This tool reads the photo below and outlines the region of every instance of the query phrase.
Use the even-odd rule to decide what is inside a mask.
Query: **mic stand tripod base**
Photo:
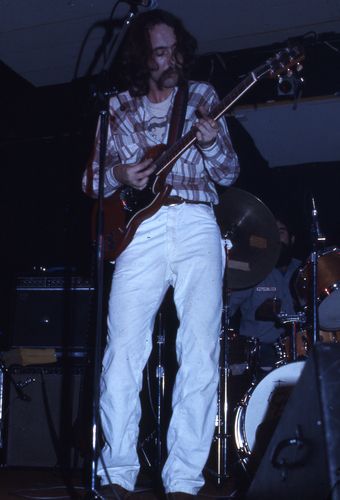
[[[105,497],[100,494],[96,490],[92,490],[88,492],[87,492],[85,496],[84,495],[84,500],[106,500]]]

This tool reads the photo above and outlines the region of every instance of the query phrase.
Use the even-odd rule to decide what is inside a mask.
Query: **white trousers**
[[[98,473],[104,485],[110,481],[130,490],[134,489],[139,467],[137,444],[141,411],[139,394],[142,386],[142,373],[151,351],[153,330],[155,317],[169,286],[174,285],[174,299],[180,324],[176,340],[176,352],[179,366],[173,391],[173,411],[167,435],[168,456],[162,472],[163,483],[166,492],[180,491],[195,495],[204,483],[202,472],[208,456],[213,436],[216,414],[216,390],[218,382],[219,341],[222,304],[223,255],[220,232],[211,207],[204,205],[182,204],[162,208],[153,216],[141,224],[130,244],[117,260],[109,299],[108,336],[103,362],[100,405],[101,422],[106,444],[98,463]]]

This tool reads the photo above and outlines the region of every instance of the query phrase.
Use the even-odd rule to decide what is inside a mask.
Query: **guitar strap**
[[[183,129],[185,118],[187,106],[188,98],[188,84],[186,81],[180,85],[176,94],[173,107],[168,135],[167,148],[173,144],[181,137]]]

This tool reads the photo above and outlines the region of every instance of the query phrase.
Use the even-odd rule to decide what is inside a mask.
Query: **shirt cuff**
[[[217,154],[219,153],[219,147],[217,139],[215,139],[214,143],[210,146],[206,148],[200,147],[201,152],[207,157],[213,157]]]
[[[107,180],[111,186],[115,189],[123,185],[117,180],[117,179],[115,175],[115,169],[117,165],[115,166],[114,166],[108,171]]]

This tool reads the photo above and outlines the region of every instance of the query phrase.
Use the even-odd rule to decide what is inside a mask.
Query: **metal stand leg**
[[[155,324],[155,330],[153,338],[153,346],[152,361],[149,360],[146,368],[147,388],[147,392],[150,408],[152,413],[151,418],[155,425],[142,442],[138,441],[138,450],[142,455],[148,468],[151,470],[153,478],[156,479],[156,487],[161,489],[162,485],[161,480],[161,474],[164,458],[164,408],[165,386],[165,370],[164,365],[165,351],[165,332],[163,322],[162,310],[159,310]],[[149,450],[144,449],[147,446]],[[153,384],[156,380],[156,385]],[[148,450],[150,453],[148,457]]]
[[[229,371],[227,363],[228,354],[227,353],[227,332],[223,331],[223,328],[221,338],[221,352],[219,372],[220,379],[218,388],[217,411],[217,433],[216,437],[217,443],[217,482],[218,486],[221,486],[223,482],[228,476],[228,427],[228,385]]]
[[[158,316],[157,348],[158,356],[157,365],[156,369],[157,387],[157,417],[156,421],[157,449],[157,455],[156,462],[157,470],[160,476],[162,466],[163,452],[163,446],[162,425],[164,401],[165,379],[165,372],[163,364],[165,339],[165,332],[163,324],[162,313],[159,311]]]
[[[220,377],[218,389],[217,426],[217,482],[218,486],[222,485],[223,481],[229,477],[228,464],[228,454],[229,450],[228,443],[228,426],[229,422],[228,407],[228,385],[229,375],[228,360],[229,356],[228,349],[229,345],[228,340],[229,316],[229,296],[230,292],[227,285],[226,272],[223,288],[223,308],[222,319],[221,342],[221,348],[219,372]],[[228,251],[227,244],[225,244],[226,254],[226,261],[225,270],[227,269],[228,259]]]

